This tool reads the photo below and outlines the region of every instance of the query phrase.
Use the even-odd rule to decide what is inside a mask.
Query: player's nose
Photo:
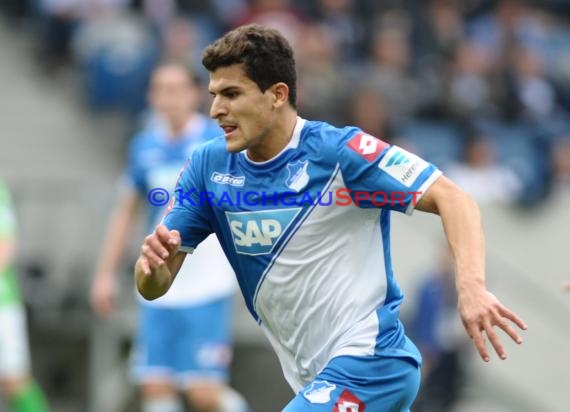
[[[210,109],[210,115],[213,119],[217,119],[222,116],[226,115],[228,111],[226,105],[216,96],[213,100]]]

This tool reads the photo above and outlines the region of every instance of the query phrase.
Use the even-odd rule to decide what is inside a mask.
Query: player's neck
[[[281,120],[272,127],[270,133],[263,138],[258,144],[248,149],[247,154],[249,159],[255,162],[261,162],[269,160],[276,156],[288,145],[292,138],[297,119],[297,114],[295,110],[288,110],[283,116]]]

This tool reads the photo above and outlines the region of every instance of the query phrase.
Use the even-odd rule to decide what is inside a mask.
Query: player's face
[[[176,66],[165,66],[158,69],[153,75],[149,95],[150,101],[154,109],[170,123],[178,124],[186,121],[190,113],[194,112],[197,101],[197,93],[192,82],[184,68]]]
[[[210,74],[209,91],[213,98],[210,111],[211,117],[217,120],[225,133],[228,151],[235,153],[250,148],[254,148],[258,145],[263,145],[264,141],[268,136],[275,118],[275,114],[273,108],[274,96],[270,88],[262,93],[257,84],[247,77],[241,64],[219,68]]]

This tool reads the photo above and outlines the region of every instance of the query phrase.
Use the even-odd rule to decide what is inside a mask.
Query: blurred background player
[[[20,297],[15,272],[13,268],[13,261],[15,253],[16,222],[10,196],[6,186],[0,180],[0,341],[0,391],[8,398],[11,412],[45,412],[49,410],[48,405],[40,388],[31,376],[26,319],[25,310]]]
[[[134,380],[142,387],[142,412],[178,412],[184,409],[178,398],[178,390],[182,391],[190,404],[198,411],[245,412],[248,407],[241,396],[226,386],[231,355],[231,317],[235,287],[234,275],[215,237],[211,236],[184,268],[177,280],[178,287],[154,303],[141,300],[133,369]],[[109,317],[115,308],[116,288],[119,264],[128,241],[132,235],[137,212],[141,205],[149,206],[148,231],[152,230],[164,213],[164,207],[145,205],[149,191],[158,187],[172,191],[181,168],[195,147],[222,133],[216,124],[198,112],[198,88],[186,66],[175,63],[162,63],[153,72],[148,96],[153,112],[146,126],[130,145],[128,163],[125,174],[126,187],[109,224],[91,294],[93,307],[100,317]]]
[[[465,358],[469,352],[469,341],[463,331],[463,327],[457,312],[458,296],[455,288],[453,258],[447,245],[443,245],[440,249],[436,267],[420,286],[415,299],[417,305],[410,324],[409,333],[421,352],[423,360],[422,371],[422,384],[414,408],[414,412],[428,412],[451,411],[460,399],[467,379],[465,367]]]

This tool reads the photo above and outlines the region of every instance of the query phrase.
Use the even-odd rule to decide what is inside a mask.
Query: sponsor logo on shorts
[[[321,381],[317,380],[312,382],[305,392],[303,392],[303,396],[312,403],[317,404],[324,404],[328,403],[331,399],[331,392],[336,389],[336,385],[330,383],[326,381]]]
[[[226,344],[214,343],[206,343],[201,346],[198,351],[196,357],[198,363],[203,367],[208,367],[227,368],[231,361],[231,351],[230,347]]]
[[[349,391],[346,388],[341,394],[338,400],[333,408],[333,412],[365,412],[366,407],[363,401],[362,401],[357,397]]]

